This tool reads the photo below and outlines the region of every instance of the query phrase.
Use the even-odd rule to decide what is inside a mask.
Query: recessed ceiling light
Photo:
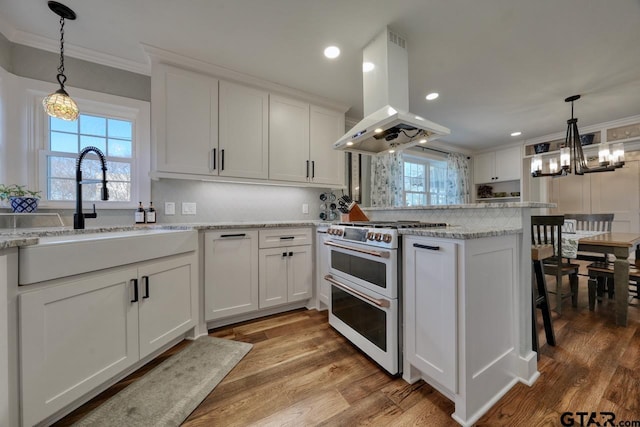
[[[391,149],[387,152],[392,153],[396,152],[395,151],[395,149]]]
[[[330,46],[326,48],[325,47],[324,54],[327,58],[332,59],[337,58],[340,54],[340,49],[336,46]]]
[[[362,69],[364,73],[372,71],[375,67],[375,66],[373,63],[369,62],[363,62]]]
[[[512,136],[518,136],[522,135],[522,132],[520,131],[514,131],[516,132],[512,132],[511,135]]]
[[[349,141],[345,144],[348,146],[352,146],[354,143],[351,141]]]
[[[373,131],[376,133],[380,133],[383,132],[383,129],[381,128],[377,128]]]
[[[427,142],[427,139],[423,139],[425,138],[419,140],[420,145],[421,144],[423,144]]]
[[[433,92],[434,93],[429,93],[425,98],[430,101],[433,100],[437,99],[439,97],[439,93]]]

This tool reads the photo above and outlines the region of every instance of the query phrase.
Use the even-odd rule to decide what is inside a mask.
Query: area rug
[[[79,421],[73,426],[119,426],[136,427],[179,426],[186,418],[215,387],[251,349],[251,344],[206,336],[196,340],[183,350],[164,361],[137,381],[127,387]]]

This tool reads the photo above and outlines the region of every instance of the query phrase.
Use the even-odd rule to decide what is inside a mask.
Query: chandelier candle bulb
[[[554,173],[558,171],[558,163],[557,158],[554,157],[549,160],[549,167],[550,173]]]
[[[599,163],[600,166],[608,166],[610,163],[610,155],[609,144],[607,143],[601,143],[599,149],[598,153]]]
[[[625,164],[625,160],[624,143],[614,143],[611,148],[612,152],[613,162],[616,167],[619,167]]]
[[[571,152],[569,147],[565,147],[560,150],[560,163],[562,168],[565,169],[569,169],[570,167],[570,162]]]
[[[532,158],[531,163],[531,173],[532,175],[538,173],[542,171],[542,157],[539,155],[537,155]]]

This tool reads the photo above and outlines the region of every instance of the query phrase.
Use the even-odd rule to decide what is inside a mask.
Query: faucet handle
[[[109,194],[108,189],[105,182],[105,184],[102,186],[101,193],[101,198],[103,201],[107,201],[109,198]]]
[[[95,207],[95,202],[93,205],[93,212],[91,213],[85,213],[82,215],[86,218],[97,218],[97,213]]]

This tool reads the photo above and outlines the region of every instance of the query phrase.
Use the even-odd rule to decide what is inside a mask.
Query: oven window
[[[379,287],[386,289],[387,285],[386,263],[363,258],[356,255],[352,255],[332,250],[331,253],[331,267],[346,274],[360,279]]]
[[[383,351],[387,351],[387,324],[385,311],[369,304],[334,286],[331,286],[332,300],[332,314],[341,320],[346,324],[375,345]]]

